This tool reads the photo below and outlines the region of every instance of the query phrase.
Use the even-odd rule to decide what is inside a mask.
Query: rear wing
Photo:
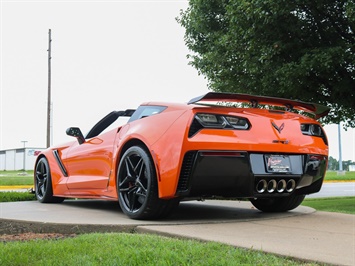
[[[207,94],[191,99],[187,104],[204,104],[202,102],[211,102],[215,101],[236,102],[249,103],[252,107],[256,108],[260,105],[268,105],[285,107],[288,112],[294,109],[303,111],[314,115],[316,119],[318,119],[328,114],[331,108],[318,104],[312,103],[295,100],[265,96],[252,95],[248,94],[230,93],[226,93],[208,92]]]

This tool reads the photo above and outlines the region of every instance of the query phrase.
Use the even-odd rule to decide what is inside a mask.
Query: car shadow
[[[203,223],[220,222],[241,221],[265,219],[278,218],[298,215],[310,213],[313,209],[301,206],[292,211],[281,213],[264,213],[258,210],[248,201],[216,200],[208,200],[204,201],[191,201],[181,202],[179,205],[168,217],[154,220],[147,220],[153,222],[172,224],[181,222],[188,223],[196,222]],[[117,201],[93,200],[82,200],[65,200],[62,204],[72,208],[87,209],[94,211],[106,212],[124,218],[128,218],[122,211]]]

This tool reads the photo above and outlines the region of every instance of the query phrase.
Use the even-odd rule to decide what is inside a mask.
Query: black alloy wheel
[[[61,202],[65,199],[64,198],[58,197],[53,196],[52,182],[51,177],[49,165],[47,160],[44,156],[37,162],[35,169],[35,194],[38,201],[42,203],[57,203]]]
[[[146,219],[161,218],[168,215],[176,204],[176,200],[163,200],[158,198],[158,188],[157,177],[152,159],[146,149],[140,146],[132,146],[124,153],[120,161],[117,179],[117,187],[120,207],[127,216],[133,219]]]

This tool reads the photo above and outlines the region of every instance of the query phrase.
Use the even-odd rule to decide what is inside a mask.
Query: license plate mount
[[[291,166],[290,159],[288,155],[264,155],[266,170],[269,173],[289,173],[292,171]]]

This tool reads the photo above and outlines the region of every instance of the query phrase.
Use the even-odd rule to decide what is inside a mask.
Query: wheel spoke
[[[127,194],[128,194],[128,204],[130,211],[134,211],[135,210],[136,200],[137,195],[136,197],[136,195],[137,187],[132,187]]]
[[[145,188],[141,182],[137,180],[136,183],[137,187],[141,188],[146,194],[147,191],[146,186]]]
[[[48,172],[46,166],[43,162],[39,162],[36,169],[36,183],[38,194],[41,197],[45,196],[47,183],[48,177]]]
[[[141,157],[134,169],[134,171],[139,179],[140,175],[141,176],[144,165],[143,160]]]
[[[43,176],[45,173],[46,172],[44,163],[41,163],[40,166],[40,171]]]
[[[129,185],[129,182],[133,180],[132,179],[130,176],[126,176],[123,181],[119,183],[119,187],[121,188],[123,186],[127,184]]]
[[[131,171],[134,171],[134,167],[130,159],[130,157],[126,157],[128,158],[125,158],[125,166],[127,173],[128,176],[132,176]]]
[[[36,173],[36,179],[37,181],[41,181],[41,176],[40,178],[41,172],[37,170]]]
[[[43,196],[45,192],[44,186],[43,183],[40,187],[41,196]]]

